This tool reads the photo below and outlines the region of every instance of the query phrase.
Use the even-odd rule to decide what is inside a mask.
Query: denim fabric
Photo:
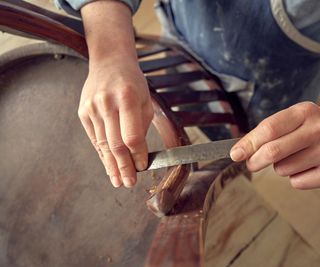
[[[303,33],[311,38],[320,41],[320,0],[283,0],[288,14],[294,25]],[[79,16],[79,11],[84,5],[94,1],[100,1],[98,0],[54,0],[57,6],[65,10],[69,13]],[[128,5],[132,12],[132,14],[136,12],[142,0],[118,0]],[[180,3],[184,6],[184,2],[189,2],[186,0],[173,0],[172,2]],[[203,3],[201,1],[201,5],[211,4],[212,0],[208,0]],[[250,3],[255,5],[255,2]],[[196,9],[194,13],[197,13]],[[151,1],[149,0],[143,0],[146,1]],[[259,0],[262,1],[267,1],[265,0]],[[168,0],[165,2],[169,2]]]
[[[100,0],[54,0],[55,3],[57,7],[63,9],[70,14],[77,16],[80,16],[80,14],[79,10],[85,5],[91,2],[98,1]],[[131,10],[133,14],[136,12],[140,4],[141,0],[117,0],[120,1],[127,5]]]
[[[254,88],[254,92],[247,94],[252,97],[247,100],[249,105],[245,107],[249,117],[251,127],[253,127],[264,118],[297,102],[308,100],[314,101],[318,98],[320,89],[320,54],[311,52],[289,39],[275,21],[270,5],[271,1],[262,0],[258,1],[246,0],[161,0],[160,9],[164,15],[166,26],[181,44],[223,80],[226,90],[234,90],[245,89],[240,94]],[[320,40],[320,19],[319,15],[320,9],[319,0],[283,0],[289,17],[299,31],[314,40]],[[83,4],[93,0],[67,0],[69,8],[79,9]],[[130,6],[135,12],[140,0],[122,0]],[[65,5],[66,1],[56,0]]]
[[[296,27],[305,35],[319,42],[320,42],[320,0],[285,0],[284,3],[289,17]]]
[[[163,3],[163,9],[171,25],[171,29],[178,39],[215,71],[237,77],[243,80],[254,83],[254,92],[247,110],[251,127],[253,127],[264,118],[278,111],[303,100],[316,100],[319,94],[320,86],[314,86],[319,76],[320,64],[320,54],[313,53],[299,46],[285,35],[274,20],[269,1],[258,1],[244,0],[240,1],[234,0],[211,0],[209,4],[207,0],[184,0]]]

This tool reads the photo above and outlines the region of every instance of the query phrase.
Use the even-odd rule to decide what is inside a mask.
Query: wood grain
[[[309,246],[301,236],[274,210],[255,192],[254,187],[243,177],[239,177],[233,180],[226,186],[208,215],[208,224],[206,236],[206,259],[205,266],[210,267],[253,267],[257,266],[272,267],[298,267],[307,266],[313,267],[320,265],[320,257],[313,248]]]
[[[212,208],[208,216],[208,223],[206,237],[206,266],[227,266],[233,261],[237,254],[241,252],[255,237],[259,235],[263,228],[267,226],[274,218],[277,214],[255,193],[250,184],[242,175],[229,184],[221,194]]]
[[[263,179],[256,175],[253,181],[256,191],[267,200],[277,212],[281,214],[300,235],[314,248],[318,251],[320,251],[320,235],[318,230],[320,223],[320,213],[316,212],[319,206],[320,199],[317,191],[311,190],[297,190],[292,188],[289,182],[289,178],[286,178],[276,175],[272,168],[268,168],[259,175],[263,175]]]
[[[269,267],[300,267],[304,266],[313,267],[318,267],[320,264],[320,257],[318,253],[306,243],[303,239],[281,216],[277,216],[248,247],[234,262],[231,266],[236,267],[264,266]]]

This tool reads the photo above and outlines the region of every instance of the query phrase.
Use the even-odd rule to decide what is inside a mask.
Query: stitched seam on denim
[[[308,37],[302,34],[293,24],[289,18],[286,12],[283,2],[283,0],[271,0],[271,6],[273,15],[276,21],[280,27],[287,36],[289,38],[296,43],[302,47],[312,52],[316,53],[320,53],[320,43],[315,41]]]

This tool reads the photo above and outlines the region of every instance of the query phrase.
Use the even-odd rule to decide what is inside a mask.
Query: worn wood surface
[[[215,201],[223,191],[224,186],[237,177],[238,174],[244,172],[244,164],[232,164],[230,160],[225,159],[219,161],[191,174],[173,211],[169,215],[162,219],[153,239],[146,263],[146,267],[185,267],[204,266],[205,259],[204,248],[204,242],[206,234],[206,228],[208,216],[208,212],[213,205],[215,205]]]
[[[82,85],[87,73],[87,64],[82,60],[67,56],[41,56],[22,62],[1,72],[0,83],[0,155],[0,266],[10,267],[23,266],[78,266],[142,266],[152,239],[154,231],[158,224],[158,218],[146,210],[145,201],[148,196],[148,190],[158,183],[163,174],[155,172],[142,174],[139,178],[138,185],[133,189],[115,189],[110,185],[104,169],[96,153],[82,128],[77,115],[77,109]],[[149,140],[151,149],[159,149],[163,148],[159,137],[154,130]]]
[[[308,245],[294,229],[268,204],[259,196],[247,179],[240,176],[228,184],[210,211],[206,236],[205,267],[253,267],[257,266],[270,267],[289,267],[320,266],[320,258],[315,249]]]
[[[280,266],[283,267],[318,267],[320,264],[320,255],[311,247],[301,237],[281,216],[277,216],[256,238],[235,260],[231,267],[245,267],[255,266],[276,267]]]
[[[146,210],[144,200],[148,197],[148,193],[156,184],[161,190],[158,195],[164,198],[156,203],[174,203],[183,187],[188,166],[177,167],[166,173],[168,177],[159,184],[159,177],[163,177],[163,172],[141,174],[138,186],[131,190],[116,190],[109,186],[105,172],[93,148],[80,125],[76,112],[82,86],[87,73],[87,61],[60,51],[57,47],[37,45],[15,51],[0,58],[1,85],[0,106],[0,152],[7,156],[0,159],[1,178],[0,183],[2,200],[0,210],[0,224],[3,230],[0,236],[2,247],[4,251],[0,260],[5,266],[22,266],[26,265],[39,266],[110,266],[142,266],[159,220]],[[166,146],[178,145],[183,142],[183,136],[165,116],[159,107],[155,106],[155,123]],[[180,204],[191,211],[195,204],[203,203],[213,177],[209,176],[204,187],[187,187]],[[203,252],[196,249],[202,245],[202,224],[197,221],[189,227],[190,235],[198,237],[188,249],[198,255],[197,261],[203,261]],[[151,151],[162,148],[159,136],[154,131],[149,139]],[[188,225],[189,220],[181,215],[178,219]],[[176,265],[176,258],[170,257],[166,261]],[[153,240],[155,245],[160,245],[161,238]],[[182,245],[187,244],[181,241],[181,256],[185,251]],[[181,228],[180,233],[187,229]],[[221,169],[217,168],[217,175]]]
[[[254,187],[261,196],[265,198],[267,202],[271,204],[278,213],[282,215],[289,224],[313,247],[320,253],[320,232],[318,231],[320,223],[320,214],[318,211],[320,203],[320,189],[310,190],[299,190],[295,189],[290,185],[289,178],[285,177],[281,177],[276,174],[271,167],[257,174],[253,180]]]
[[[151,36],[147,38],[143,37],[136,37],[137,43],[153,50],[155,44],[160,44],[169,48],[170,52],[170,56],[162,59],[152,60],[147,63],[141,64],[148,72],[158,71],[161,68],[169,69],[173,66],[182,65],[187,62],[191,62],[195,70],[190,72],[177,72],[170,74],[155,75],[154,73],[146,77],[148,81],[151,92],[152,101],[155,110],[153,123],[158,130],[166,148],[188,144],[189,140],[182,126],[191,126],[198,124],[189,120],[194,116],[201,125],[215,125],[214,121],[222,124],[241,121],[236,119],[237,113],[232,114],[224,108],[225,114],[216,114],[209,112],[198,114],[194,114],[191,112],[186,112],[174,114],[166,103],[156,94],[156,89],[166,87],[173,87],[190,84],[190,83],[206,79],[208,83],[217,84],[217,78],[204,69],[193,57],[184,51],[170,40],[165,40],[156,36]],[[0,0],[0,28],[7,30],[21,33],[38,38],[56,42],[64,45],[74,50],[87,59],[88,56],[86,43],[82,31],[69,26],[70,20],[61,20],[61,16],[45,11],[42,12],[40,7],[26,8],[29,4],[24,4],[23,1],[17,0],[10,2],[4,0]],[[157,214],[163,215],[169,212],[175,203],[182,189],[188,175],[190,165],[184,165],[171,168],[160,184],[159,184],[148,202],[148,207]],[[225,103],[224,105],[231,106]]]

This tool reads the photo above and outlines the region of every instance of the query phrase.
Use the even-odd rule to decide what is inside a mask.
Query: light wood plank
[[[319,207],[320,205],[319,190],[314,191],[312,190],[305,191],[293,189],[290,184],[288,178],[279,177],[279,176],[275,174],[272,168],[269,168],[253,177],[253,183],[258,193],[265,198],[266,201],[271,204],[274,209],[285,218],[294,229],[313,247],[318,251],[320,251],[320,233],[319,229],[320,221],[320,216]]]
[[[238,254],[244,248],[270,223],[277,214],[254,190],[250,182],[243,176],[239,176],[226,187],[217,200],[214,208],[210,210],[208,226],[206,236],[206,267],[217,266],[228,266]]]
[[[279,215],[277,218],[271,222],[264,231],[252,242],[248,248],[243,251],[230,267],[253,267],[257,266],[272,267],[316,267],[320,266],[320,256],[292,229],[288,223],[283,220]]]

